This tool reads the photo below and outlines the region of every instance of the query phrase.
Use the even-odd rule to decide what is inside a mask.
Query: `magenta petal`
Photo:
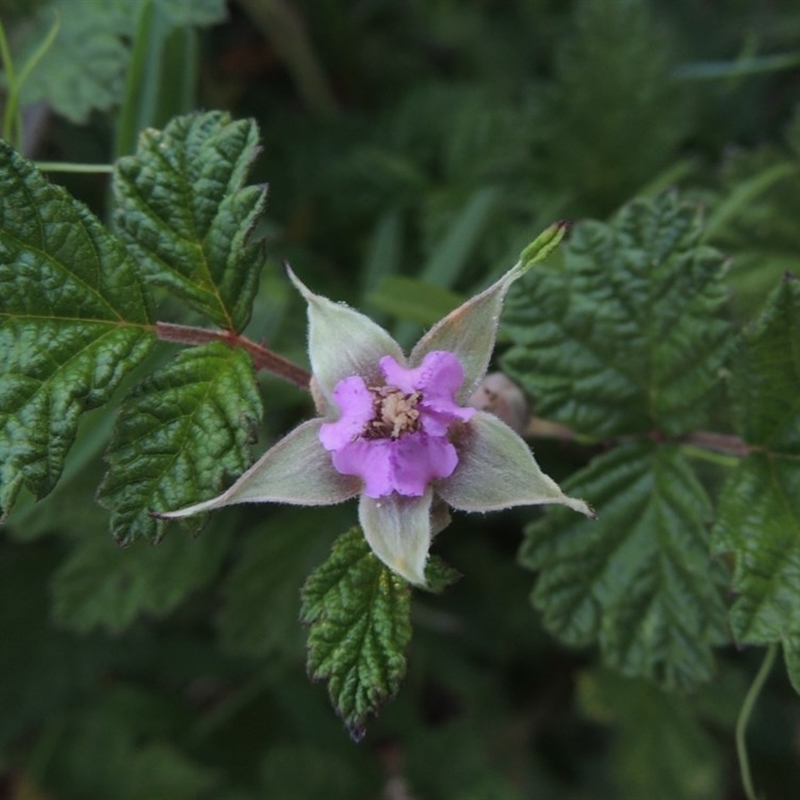
[[[424,430],[431,435],[440,436],[446,433],[450,422],[456,419],[467,421],[475,414],[474,409],[459,406],[453,399],[463,382],[464,372],[461,363],[453,353],[446,351],[434,351],[426,355],[420,366],[414,369],[402,367],[390,355],[381,359],[380,366],[388,384],[395,386],[408,394],[418,391],[423,395],[419,407],[422,413]]]
[[[421,432],[405,435],[397,440],[386,439],[366,440],[361,439],[349,443],[332,454],[333,465],[341,474],[359,476],[364,482],[364,495],[373,498],[383,497],[395,492],[404,496],[421,497],[432,480],[449,477],[457,467],[458,457],[454,446],[444,438],[428,436]]]
[[[448,440],[442,437],[432,437],[421,432],[406,435],[392,443],[392,472],[391,477],[394,490],[402,495],[416,497],[423,495],[427,486],[432,480],[449,477],[457,466],[458,458],[455,448]]]
[[[377,498],[390,494],[394,488],[392,477],[392,446],[394,442],[388,439],[365,440],[361,439],[349,443],[332,454],[333,465],[341,474],[359,476],[364,482],[364,492],[368,497]]]
[[[326,450],[337,450],[348,444],[363,431],[364,427],[372,418],[374,413],[373,404],[373,395],[367,388],[363,379],[357,375],[342,380],[337,384],[332,396],[339,408],[341,415],[339,419],[333,422],[323,424],[320,430],[319,437],[321,443]]]

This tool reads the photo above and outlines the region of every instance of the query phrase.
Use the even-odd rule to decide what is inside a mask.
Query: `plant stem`
[[[274,373],[302,389],[309,389],[311,374],[304,369],[280,356],[268,349],[233,331],[215,331],[206,329],[163,322],[155,322],[155,332],[160,340],[193,345],[204,344],[215,341],[220,341],[229,345],[243,348],[250,354],[257,370],[263,369]]]
[[[746,729],[757,700],[765,682],[773,666],[777,653],[777,645],[774,643],[769,646],[761,666],[744,700],[736,726],[736,746],[739,762],[743,787],[748,800],[758,800],[752,781],[746,743]]]
[[[38,169],[43,172],[84,173],[104,173],[108,174],[113,172],[114,166],[110,164],[103,164],[63,162],[46,162],[38,161],[34,163]]]

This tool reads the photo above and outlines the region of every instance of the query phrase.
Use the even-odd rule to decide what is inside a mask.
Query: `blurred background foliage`
[[[704,210],[708,241],[730,257],[731,313],[741,321],[758,308],[783,270],[800,271],[800,9],[793,0],[674,0],[664,3],[629,0],[169,0],[1,0],[0,13],[16,60],[22,64],[61,14],[57,40],[23,87],[24,151],[40,160],[107,163],[134,148],[136,131],[193,108],[221,108],[259,121],[264,145],[254,179],[271,184],[268,214],[260,225],[270,254],[248,334],[303,362],[304,316],[281,275],[284,258],[318,291],[364,308],[405,340],[512,264],[521,246],[555,219],[607,218],[630,198],[677,185]],[[22,502],[3,529],[0,572],[0,797],[36,800],[347,798],[490,800],[596,798],[731,800],[741,797],[732,740],[735,718],[758,655],[725,658],[714,681],[690,697],[669,697],[653,686],[603,671],[593,652],[564,651],[542,629],[528,598],[532,579],[515,562],[524,518],[515,512],[456,521],[436,549],[466,577],[441,597],[417,594],[407,683],[356,746],[329,707],[324,687],[306,680],[298,588],[352,519],[353,508],[306,511],[240,507],[218,513],[195,543],[175,532],[156,549],[142,543],[121,552],[107,539],[107,514],[93,502],[111,418],[95,412],[87,418],[58,490],[38,505]],[[800,713],[788,681],[776,672],[762,699],[750,736],[757,782],[769,798],[793,798],[800,783]],[[306,397],[268,377],[261,380],[268,415],[259,442],[271,441],[310,411]],[[541,442],[536,457],[559,480],[589,458],[579,446]],[[106,175],[57,175],[72,192],[108,218]],[[165,299],[159,317],[170,319],[171,304]]]

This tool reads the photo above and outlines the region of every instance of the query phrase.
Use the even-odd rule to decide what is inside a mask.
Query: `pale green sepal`
[[[339,380],[359,374],[368,383],[380,384],[384,382],[378,363],[383,356],[392,355],[400,364],[405,365],[405,358],[400,347],[386,331],[366,316],[342,303],[337,303],[311,292],[297,277],[288,266],[287,272],[291,280],[308,304],[309,335],[309,355],[311,368],[319,388],[326,401],[330,401],[332,393]]]
[[[425,334],[413,349],[409,361],[412,367],[418,366],[429,352],[441,350],[450,351],[458,357],[465,371],[464,383],[456,396],[456,402],[465,403],[478,387],[488,367],[495,344],[498,325],[504,299],[510,286],[532,266],[544,260],[562,240],[567,228],[564,223],[557,223],[551,226],[523,251],[520,261],[491,286],[452,311]]]
[[[470,512],[484,512],[517,506],[550,503],[562,504],[593,518],[594,512],[584,501],[566,496],[554,481],[541,471],[528,446],[520,436],[495,416],[484,412],[478,412],[469,422],[459,449],[459,463],[451,477],[438,482],[436,491],[452,508]]]
[[[337,504],[355,496],[361,490],[361,481],[353,476],[342,475],[333,467],[330,454],[320,444],[318,436],[323,419],[314,419],[300,425],[277,443],[269,450],[225,492],[215,498],[174,511],[156,514],[160,518],[172,519],[184,517],[233,504],[253,502],[270,502],[312,506]]]
[[[376,499],[361,495],[359,507],[359,520],[366,539],[375,555],[393,571],[411,583],[420,586],[426,586],[425,566],[431,541],[431,508],[433,493],[430,487],[422,497],[405,497],[395,493]]]

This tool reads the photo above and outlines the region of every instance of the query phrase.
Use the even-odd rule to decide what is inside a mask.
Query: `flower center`
[[[368,387],[373,396],[374,417],[365,427],[362,435],[366,439],[374,439],[385,438],[397,439],[407,433],[421,430],[420,413],[415,407],[421,398],[421,392],[406,394],[395,386],[381,386],[379,387]]]

